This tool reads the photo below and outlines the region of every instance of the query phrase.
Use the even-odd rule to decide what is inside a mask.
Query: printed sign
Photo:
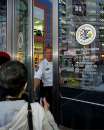
[[[83,45],[87,45],[93,42],[96,36],[96,29],[94,28],[95,27],[89,24],[85,24],[83,25],[82,25],[77,29],[76,34],[76,39],[78,42],[79,43]]]
[[[17,42],[18,46],[18,49],[21,49],[23,46],[23,35],[21,31],[18,36],[18,44]]]

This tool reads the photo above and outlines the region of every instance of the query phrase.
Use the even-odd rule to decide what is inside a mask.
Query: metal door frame
[[[60,110],[59,107],[60,109],[59,105],[60,107],[60,102],[59,97],[60,99],[59,94],[59,73],[58,58],[58,0],[51,0],[52,4],[52,38],[53,44],[52,42],[53,52],[53,87],[54,85],[53,94],[53,106],[55,106],[54,109],[53,113],[56,121],[59,125],[60,122],[60,116],[59,118],[60,114]]]
[[[29,99],[31,103],[33,100],[33,86],[32,88],[33,84],[33,40],[34,42],[33,35],[33,22],[32,24],[33,20],[32,21],[33,17],[33,7],[32,9],[33,2],[32,0],[28,0],[28,34],[27,53],[26,65],[28,70],[28,87],[29,91],[30,95],[29,93]],[[15,38],[15,16],[16,18],[15,13],[15,8],[16,0],[7,0],[7,51],[10,52],[10,53],[12,57],[13,60],[15,56],[14,52]]]

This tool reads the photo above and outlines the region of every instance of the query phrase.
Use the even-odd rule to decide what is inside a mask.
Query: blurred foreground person
[[[0,104],[0,130],[40,130],[58,130],[57,124],[56,124],[52,115],[48,109],[49,107],[49,105],[44,97],[43,101],[42,99],[40,104],[36,102],[31,104],[32,122],[32,128],[29,128],[28,117],[28,102],[24,101],[26,100],[21,100],[22,95],[24,92],[26,88],[27,84],[27,70],[24,64],[21,63],[17,61],[10,61],[1,66],[0,71],[0,92],[1,90],[0,97],[1,101]]]

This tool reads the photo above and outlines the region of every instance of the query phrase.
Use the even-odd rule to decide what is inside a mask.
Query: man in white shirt
[[[40,96],[42,97],[46,97],[47,100],[50,105],[50,109],[52,112],[52,96],[53,80],[53,71],[52,56],[52,49],[50,48],[46,48],[45,52],[44,53],[44,60],[40,62],[39,67],[38,65],[38,69],[35,70],[34,75],[34,87],[35,89],[40,86],[40,82],[42,79],[43,87],[40,87]]]

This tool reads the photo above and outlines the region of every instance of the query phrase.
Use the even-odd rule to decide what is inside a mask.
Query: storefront
[[[104,116],[104,95],[104,53],[104,1],[98,0],[61,0],[63,1],[59,1],[59,33],[59,47],[59,65],[61,78],[60,79],[61,82],[60,87],[62,103],[61,108],[62,109],[61,118],[64,125],[75,128],[82,128],[82,129],[86,128],[88,129],[95,128],[97,129],[104,128],[102,121]],[[94,124],[94,122],[99,122],[101,123]]]
[[[61,0],[57,1],[49,0],[11,0],[0,0],[0,50],[4,51],[8,51],[13,59],[16,59],[26,64],[28,69],[29,74],[28,79],[28,83],[30,95],[31,102],[33,98],[33,89],[32,91],[34,73],[34,69],[44,57],[43,53],[45,48],[51,47],[53,51],[53,75],[54,97],[55,115],[55,119],[59,120],[59,114],[61,119],[60,123],[66,126],[74,128],[85,129],[103,129],[104,111],[104,4],[103,0]],[[60,104],[60,109],[58,108]]]
[[[44,53],[45,48],[49,48],[48,47],[52,49],[53,39],[52,31],[53,29],[52,20],[53,22],[52,15],[52,9],[53,11],[52,5],[53,3],[49,0],[1,0],[0,3],[0,50],[5,51],[6,51],[11,55],[12,59],[15,59],[20,61],[21,62],[25,63],[28,69],[29,74],[28,78],[28,82],[30,95],[30,100],[32,100],[34,95],[33,92],[32,87],[33,89],[34,70],[35,68],[40,62],[44,57],[43,53]]]

